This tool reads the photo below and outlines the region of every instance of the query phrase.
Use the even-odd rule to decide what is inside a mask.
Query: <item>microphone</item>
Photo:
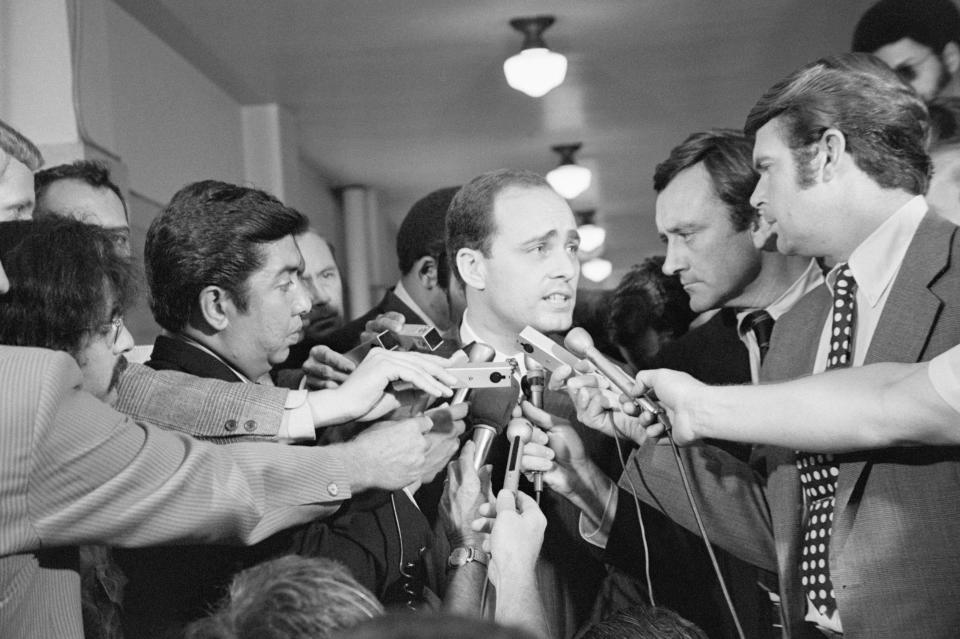
[[[471,395],[469,416],[473,425],[472,440],[476,446],[474,466],[477,471],[484,465],[494,439],[503,432],[505,426],[511,419],[519,394],[519,388],[516,378],[512,378],[511,385],[506,387],[485,388],[475,389]]]
[[[545,375],[543,365],[529,354],[524,354],[524,360],[527,373],[525,378],[528,388],[529,401],[535,407],[539,409],[543,409],[543,394],[545,386]],[[538,471],[533,474],[533,479],[535,498],[538,504],[540,503],[540,498],[543,488],[543,475],[542,471]]]
[[[474,342],[469,348],[467,354],[469,363],[491,362],[495,356],[495,350],[489,345],[479,342]],[[470,394],[471,389],[469,387],[456,389],[450,401],[451,405],[466,401]]]
[[[522,454],[523,445],[530,441],[532,436],[532,426],[525,418],[512,418],[506,432],[510,447],[503,487],[512,491],[516,497],[519,488],[520,466],[520,458]]]
[[[634,393],[635,380],[600,352],[594,345],[593,339],[587,331],[579,326],[569,331],[564,340],[565,346],[577,356],[588,360],[624,394],[633,397]],[[634,402],[642,409],[650,412],[660,417],[665,417],[665,410],[657,403],[648,396],[649,389],[643,389],[640,396],[634,397]]]

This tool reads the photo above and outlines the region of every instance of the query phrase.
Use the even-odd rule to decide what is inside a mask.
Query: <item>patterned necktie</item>
[[[806,506],[804,520],[802,525],[803,537],[800,576],[808,598],[822,615],[831,617],[836,610],[836,602],[829,567],[829,548],[834,514],[835,490],[839,469],[832,454],[818,454],[797,452],[797,463]],[[852,349],[856,316],[855,297],[856,283],[847,264],[840,264],[834,288],[834,297],[830,343],[826,369],[849,367],[852,361]]]
[[[760,362],[763,362],[769,349],[770,340],[775,321],[767,311],[760,309],[747,314],[744,318],[741,324],[741,331],[751,330],[754,334],[759,348],[760,358]]]

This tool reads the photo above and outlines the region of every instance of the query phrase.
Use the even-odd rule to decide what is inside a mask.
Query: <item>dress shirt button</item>
[[[237,424],[236,420],[230,419],[224,423],[224,427],[227,432],[234,432],[237,428]]]
[[[339,492],[339,489],[336,483],[331,483],[327,485],[327,489],[328,493],[332,496],[337,496]]]
[[[254,432],[257,428],[257,422],[253,420],[249,420],[244,423],[244,429],[248,432]]]

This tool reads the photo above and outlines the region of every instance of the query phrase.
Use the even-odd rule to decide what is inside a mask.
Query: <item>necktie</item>
[[[775,321],[767,311],[760,309],[747,314],[744,318],[741,324],[741,331],[751,330],[754,334],[759,348],[761,364],[762,363],[769,349],[771,335]]]
[[[839,468],[832,455],[797,452],[797,463],[806,506],[804,520],[802,526],[803,538],[800,571],[801,581],[808,597],[820,613],[828,617],[833,615],[836,610],[836,602],[829,570],[829,548],[834,514],[835,490]],[[834,297],[830,344],[826,369],[849,367],[852,361],[852,348],[856,316],[855,297],[856,283],[847,264],[840,264],[834,288]]]

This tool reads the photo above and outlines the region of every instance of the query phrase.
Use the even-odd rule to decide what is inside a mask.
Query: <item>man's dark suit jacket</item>
[[[406,602],[402,579],[398,571],[401,555],[393,502],[403,530],[403,558],[416,558],[420,553],[420,547],[430,547],[431,535],[424,517],[401,490],[392,495],[385,491],[372,491],[362,497],[351,500],[336,514],[324,520],[286,530],[251,548],[237,548],[221,546],[185,546],[121,551],[119,559],[123,570],[130,580],[124,594],[124,626],[127,637],[155,637],[176,629],[203,615],[225,595],[230,579],[239,570],[274,556],[291,553],[334,558],[347,566],[358,581],[387,603]],[[147,365],[158,370],[174,370],[230,382],[239,382],[235,373],[217,358],[182,340],[159,335]]]
[[[647,537],[654,593],[657,603],[672,609],[699,625],[711,638],[738,636],[701,539],[645,503],[640,505]],[[708,384],[741,384],[752,382],[747,350],[738,335],[735,310],[722,309],[710,319],[663,348],[651,367],[680,370]],[[757,584],[759,578],[775,588],[776,576],[739,559],[720,548],[714,548],[719,564],[747,637],[771,637],[774,620],[767,594]],[[611,563],[644,580],[644,557],[635,505],[632,494],[621,488],[616,516],[606,551]],[[733,450],[746,460],[749,448]]]
[[[850,639],[953,638],[960,626],[960,485],[960,453],[956,447],[903,447],[840,455],[833,529],[829,553],[830,569],[845,637]],[[807,605],[798,572],[801,537],[802,498],[794,451],[770,446],[756,447],[750,466],[707,444],[683,451],[712,540],[751,562],[778,569],[787,637],[821,637],[804,619]],[[863,363],[926,361],[960,343],[960,231],[952,224],[929,212],[915,232],[887,300]],[[831,307],[830,292],[822,286],[806,296],[778,321],[761,377],[763,381],[783,380],[811,373],[821,332]],[[641,498],[659,506],[683,526],[694,529],[671,460],[654,446],[642,446],[628,468],[635,482],[642,482]]]

